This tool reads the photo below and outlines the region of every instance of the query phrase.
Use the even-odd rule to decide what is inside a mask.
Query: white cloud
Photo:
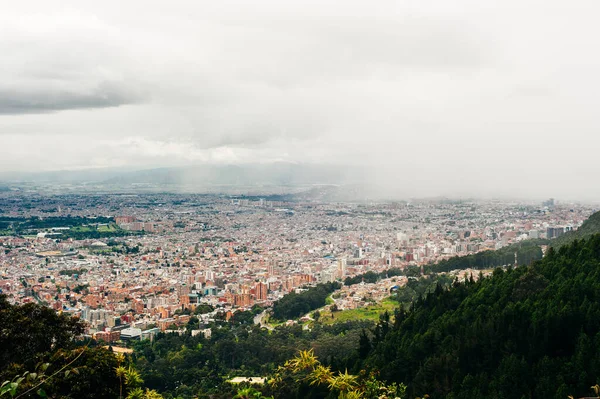
[[[586,194],[585,179],[574,180],[573,173],[588,176],[594,169],[600,123],[596,116],[600,90],[599,63],[600,28],[594,20],[600,8],[598,1],[581,1],[570,5],[557,1],[506,1],[499,3],[475,1],[377,1],[308,1],[301,2],[247,1],[194,2],[183,1],[168,5],[153,1],[56,2],[26,1],[5,6],[0,20],[0,74],[0,166],[4,169],[52,169],[111,166],[147,167],[199,163],[235,163],[287,161],[366,165],[378,184],[407,186],[422,190],[511,191],[525,187],[525,194],[540,193],[546,185],[562,186]]]

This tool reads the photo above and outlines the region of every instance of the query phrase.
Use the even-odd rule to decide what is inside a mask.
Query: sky
[[[374,184],[394,192],[430,195],[507,195],[529,197],[554,196],[587,199],[599,199],[598,172],[600,81],[600,1],[471,0],[285,1],[84,1],[24,1],[3,4],[0,22],[0,171],[39,171],[102,168],[140,169],[166,166],[287,162],[361,166]]]

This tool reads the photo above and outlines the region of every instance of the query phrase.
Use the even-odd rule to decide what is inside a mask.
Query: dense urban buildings
[[[193,334],[211,334],[205,325],[216,318],[229,319],[235,312],[259,305],[266,307],[286,294],[319,283],[338,281],[370,271],[381,273],[389,269],[422,266],[448,258],[501,248],[523,240],[553,238],[575,229],[595,210],[591,206],[548,201],[543,204],[501,201],[447,200],[377,203],[337,203],[238,196],[175,194],[137,194],[41,196],[13,191],[2,193],[0,199],[0,290],[14,303],[42,302],[58,311],[76,315],[87,322],[89,336],[108,342],[149,339],[159,331],[176,330],[188,324],[192,314],[200,319]],[[343,288],[335,295],[336,305],[343,309],[359,307],[388,296],[391,288],[406,283],[406,277],[400,276],[371,284],[365,283]]]

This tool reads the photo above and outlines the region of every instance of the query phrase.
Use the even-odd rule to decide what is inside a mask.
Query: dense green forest
[[[331,283],[318,284],[317,286],[309,288],[305,291],[298,293],[293,292],[284,296],[284,297],[276,302],[273,306],[272,314],[274,319],[281,320],[285,320],[294,319],[306,314],[311,311],[322,307],[326,304],[326,300],[329,295],[341,287],[341,284],[335,282]]]
[[[212,325],[212,336],[209,340],[200,335],[159,334],[154,342],[144,341],[134,343],[136,364],[147,386],[160,392],[167,398],[175,397],[190,398],[197,395],[201,398],[231,398],[237,388],[225,383],[232,376],[266,376],[275,372],[278,366],[283,364],[300,350],[314,349],[316,355],[335,370],[342,370],[355,366],[359,360],[358,347],[362,334],[373,327],[372,322],[354,321],[330,325],[315,325],[311,330],[303,329],[303,325],[280,326],[271,331],[255,325],[222,322]],[[293,387],[294,392],[302,387]],[[301,394],[298,398],[306,397]]]
[[[376,325],[358,322],[327,326],[315,323],[309,331],[299,326],[279,327],[272,331],[246,324],[225,324],[213,327],[213,338],[170,335],[162,335],[154,342],[145,341],[136,344],[136,364],[148,386],[164,393],[165,397],[227,397],[234,394],[236,388],[224,383],[229,376],[240,375],[271,376],[278,384],[268,384],[258,389],[277,398],[332,398],[338,395],[323,387],[311,385],[308,380],[289,377],[282,366],[300,350],[313,349],[323,367],[327,367],[332,374],[349,372],[348,378],[354,378],[357,389],[366,388],[361,384],[373,375],[386,384],[407,384],[407,399],[427,394],[432,398],[562,398],[587,396],[600,375],[600,234],[585,241],[576,241],[557,250],[552,248],[542,260],[518,268],[498,269],[488,278],[470,279],[463,283],[438,280],[441,275],[412,280],[398,295],[406,295],[409,288],[415,293],[403,299],[412,301],[411,306],[398,308],[393,316],[384,314]]]
[[[576,230],[567,233],[557,238],[551,240],[543,239],[535,239],[525,240],[494,251],[487,251],[465,256],[455,257],[432,264],[425,267],[426,271],[430,273],[434,273],[447,272],[452,270],[472,268],[475,269],[485,269],[508,265],[513,265],[515,261],[515,252],[517,256],[517,263],[520,265],[528,265],[532,262],[541,259],[543,255],[540,245],[548,245],[557,249],[574,241],[584,239],[600,232],[600,212],[597,212],[592,215]]]
[[[575,240],[587,239],[593,235],[600,233],[600,212],[596,212],[589,217],[578,229],[568,232],[561,236],[550,241],[550,245],[554,247],[555,249],[572,242]]]
[[[361,283],[361,282],[368,283],[375,283],[381,279],[390,278],[396,276],[406,275],[409,276],[418,276],[420,273],[420,268],[416,267],[409,267],[406,269],[395,268],[391,268],[385,271],[377,273],[377,272],[370,271],[351,277],[347,277],[344,281],[344,286],[349,286]]]
[[[543,255],[540,245],[547,244],[549,240],[527,240],[493,251],[485,251],[470,255],[450,258],[425,267],[426,272],[433,273],[447,272],[452,270],[473,268],[471,269],[486,269],[515,264],[515,252],[517,256],[517,263],[521,265],[527,265],[536,260],[540,260]]]
[[[600,376],[600,234],[585,241],[576,241],[557,250],[550,249],[545,258],[531,265],[507,270],[496,269],[492,276],[476,282],[457,283],[450,289],[438,289],[428,296],[415,302],[409,312],[399,311],[393,323],[379,324],[378,329],[384,332],[370,343],[371,350],[358,367],[377,369],[385,380],[407,383],[409,393],[413,395],[426,393],[436,398],[566,398],[568,394],[585,396]]]
[[[143,388],[143,380],[134,366],[131,359],[120,356],[105,348],[92,346],[93,342],[87,342],[80,339],[84,329],[84,324],[76,318],[56,313],[53,309],[37,304],[13,305],[9,303],[4,295],[0,295],[0,397],[23,398],[58,398],[67,399],[96,398],[159,399],[163,397],[156,392]]]
[[[105,349],[83,347],[81,342],[76,341],[76,337],[83,332],[85,326],[76,319],[57,314],[54,310],[37,304],[29,304],[18,306],[9,304],[4,296],[0,295],[0,361],[0,382],[8,381],[17,384],[14,388],[16,397],[39,397],[38,390],[50,397],[75,398],[87,397],[95,398],[118,397],[119,382],[114,372],[117,362],[115,356]],[[17,383],[18,379],[26,373],[27,377]],[[30,393],[26,393],[30,388],[35,388]],[[32,373],[36,378],[31,378]]]

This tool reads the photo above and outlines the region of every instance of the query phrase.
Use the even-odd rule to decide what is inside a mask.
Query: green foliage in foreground
[[[120,359],[112,352],[103,348],[89,348],[76,339],[83,331],[83,325],[79,320],[63,314],[58,314],[52,309],[37,304],[11,305],[4,296],[0,295],[0,396],[18,398],[34,398],[42,397],[71,399],[84,398],[119,398],[119,380],[116,370],[125,359]],[[129,398],[161,398],[158,394],[141,388],[142,379],[137,379],[135,384],[128,384],[120,391]],[[141,389],[143,396],[130,396],[134,391],[138,394]]]
[[[388,381],[405,382],[412,395],[426,392],[437,398],[564,398],[568,395],[585,396],[600,374],[600,234],[584,242],[577,241],[556,251],[551,248],[544,259],[529,266],[503,271],[497,268],[491,277],[477,282],[455,283],[451,289],[438,289],[424,299],[417,301],[409,312],[398,311],[393,325],[378,326],[382,338],[370,342],[371,349],[361,367],[380,370],[382,378]]]
[[[321,363],[312,350],[307,351],[301,351],[293,358],[289,360],[274,373],[264,390],[278,398],[323,397],[343,399],[401,399],[405,397],[406,388],[405,384],[387,384],[376,379],[375,374],[362,373],[358,375],[350,374],[347,370],[335,372],[328,366]]]
[[[355,321],[328,326],[316,325],[310,330],[306,330],[300,325],[278,327],[271,331],[247,324],[224,324],[212,326],[212,339],[206,339],[200,336],[169,334],[159,334],[153,342],[148,341],[136,342],[134,346],[136,362],[136,367],[149,388],[158,390],[167,398],[179,397],[184,398],[231,398],[236,392],[224,382],[234,376],[265,376],[272,373],[300,350],[314,349],[315,354],[335,371],[350,369],[357,363],[359,342],[363,330],[372,328],[373,322]]]

